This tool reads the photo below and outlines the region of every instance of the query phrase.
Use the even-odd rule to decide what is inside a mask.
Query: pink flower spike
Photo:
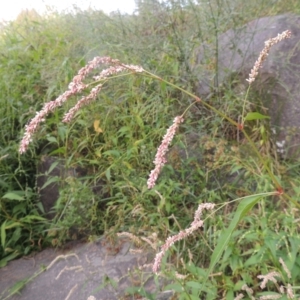
[[[26,151],[32,139],[33,134],[37,131],[40,123],[45,121],[46,116],[64,103],[72,96],[81,92],[89,86],[83,83],[83,81],[89,73],[90,73],[100,65],[102,64],[111,66],[101,72],[98,76],[94,77],[95,80],[101,80],[105,79],[109,76],[124,71],[130,71],[134,73],[142,72],[145,70],[140,66],[122,64],[119,60],[108,57],[96,57],[87,63],[87,65],[80,69],[78,73],[68,85],[68,90],[66,91],[55,100],[49,102],[44,105],[41,111],[37,112],[36,116],[25,127],[25,132],[19,147],[19,151],[22,155]],[[89,95],[81,98],[77,103],[64,117],[63,122],[69,122],[80,108],[94,100],[101,89],[103,85],[99,84],[91,90]]]
[[[161,251],[160,252],[156,254],[152,268],[153,272],[157,274],[160,267],[161,263],[163,257],[167,251],[174,243],[183,239],[190,235],[199,228],[201,228],[202,227],[204,223],[200,218],[201,215],[203,210],[211,210],[215,207],[215,203],[203,203],[198,206],[197,212],[196,210],[194,220],[191,224],[191,226],[186,229],[181,231],[177,234],[173,236],[167,238],[164,245],[161,247]]]
[[[249,82],[249,84],[253,83],[258,75],[259,69],[262,67],[263,63],[266,59],[269,54],[271,47],[276,44],[283,40],[291,37],[291,31],[287,30],[277,35],[277,37],[272,38],[266,41],[265,42],[265,46],[261,52],[260,52],[259,56],[254,65],[249,75],[248,79],[245,80]]]
[[[72,81],[69,85],[67,90],[55,100],[49,102],[44,105],[41,111],[37,112],[35,117],[31,120],[29,124],[25,126],[25,133],[21,141],[19,149],[19,153],[21,154],[25,153],[29,145],[32,140],[32,135],[36,132],[38,128],[40,123],[45,121],[45,117],[50,113],[54,111],[56,108],[60,106],[72,96],[81,92],[87,87],[82,81],[89,73],[101,64],[105,64],[115,61],[108,57],[95,57],[92,61],[88,62],[86,66],[79,70],[78,74],[74,77]]]
[[[62,121],[66,123],[70,122],[78,110],[84,106],[87,105],[94,100],[95,100],[98,94],[101,90],[102,88],[102,84],[100,84],[98,85],[92,89],[89,95],[85,97],[83,97],[78,101],[74,107],[70,109],[68,113],[66,113]]]
[[[154,187],[157,179],[165,163],[167,162],[166,155],[168,148],[172,141],[179,126],[184,120],[185,119],[181,116],[176,116],[174,119],[173,123],[169,128],[162,141],[157,151],[154,162],[155,166],[155,167],[150,173],[149,178],[147,182],[148,189],[150,189]]]

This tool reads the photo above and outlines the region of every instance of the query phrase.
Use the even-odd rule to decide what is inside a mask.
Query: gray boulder
[[[300,16],[291,14],[285,14],[283,15],[273,16],[261,18],[250,22],[241,28],[232,29],[218,36],[218,49],[213,45],[203,45],[198,48],[195,53],[195,62],[194,70],[198,76],[198,80],[197,92],[201,97],[206,98],[217,88],[234,78],[238,83],[240,91],[246,91],[248,87],[248,82],[246,81],[253,66],[264,46],[265,41],[276,36],[286,30],[292,31],[292,38],[284,40],[272,47],[270,53],[259,72],[257,79],[252,85],[251,89],[257,92],[262,103],[267,110],[271,118],[271,125],[276,133],[275,140],[280,152],[285,152],[285,157],[300,157],[300,136],[299,132],[300,122],[299,114],[300,108]],[[214,64],[216,61],[217,68],[213,68],[209,62]],[[243,100],[243,94],[240,99]]]
[[[55,203],[59,197],[59,191],[60,183],[61,179],[65,177],[67,172],[62,161],[56,158],[44,156],[38,165],[37,170],[37,187],[40,200],[47,218],[51,219],[56,215],[52,211],[53,206],[54,208]]]
[[[93,299],[98,300],[137,299],[146,299],[169,300],[174,299],[174,292],[170,290],[162,292],[162,290],[170,281],[161,278],[157,281],[151,269],[155,253],[149,249],[136,249],[131,242],[125,239],[119,239],[114,245],[103,237],[98,241],[91,243],[71,243],[71,249],[57,250],[48,248],[34,255],[9,262],[4,268],[0,268],[0,299],[19,300],[17,299],[30,300],[40,299],[47,300],[57,299],[82,300]],[[144,298],[148,293],[152,296]],[[21,289],[18,294],[14,293],[19,289]]]
[[[66,179],[72,177],[82,180],[88,175],[88,170],[82,167],[66,167],[66,160],[55,157],[43,156],[37,168],[37,188],[39,196],[45,215],[48,219],[52,219],[55,217],[55,213],[53,209],[60,195],[60,191],[64,184]],[[91,186],[91,192],[99,197],[103,198],[109,196],[103,192],[103,188],[104,182],[100,180],[97,180],[96,183]]]

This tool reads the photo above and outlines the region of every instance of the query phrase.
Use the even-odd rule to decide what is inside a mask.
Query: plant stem
[[[181,91],[191,97],[197,100],[190,105],[189,105],[182,115],[183,115],[189,110],[191,106],[198,102],[203,104],[206,107],[213,111],[217,114],[221,116],[235,126],[238,127],[243,124],[240,124],[235,121],[231,118],[226,115],[222,112],[217,109],[190,92],[158,76],[147,71],[144,71],[148,76],[163,82]],[[282,187],[270,169],[268,165],[266,160],[264,160],[254,143],[244,129],[243,127],[241,130],[244,135],[260,160],[264,166],[264,167],[271,178],[276,188],[279,189]],[[244,107],[243,109],[243,115],[244,113]],[[249,90],[248,88],[247,95]]]

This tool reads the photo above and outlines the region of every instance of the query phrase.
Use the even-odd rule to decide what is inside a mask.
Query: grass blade
[[[253,207],[262,197],[262,196],[253,195],[245,198],[241,201],[228,228],[223,230],[223,231],[220,237],[212,255],[208,271],[205,278],[204,282],[206,282],[209,276],[220,259],[224,251],[228,244],[232,234],[238,224],[242,219]]]

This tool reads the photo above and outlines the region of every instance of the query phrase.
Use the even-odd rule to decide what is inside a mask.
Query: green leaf
[[[248,259],[246,261],[244,264],[245,267],[250,267],[250,266],[259,264],[259,262],[263,254],[263,252],[262,254],[260,250],[257,254],[253,255]],[[265,246],[264,248],[263,246],[263,250],[266,250]]]
[[[115,150],[110,150],[103,152],[103,156],[109,156],[113,157],[118,158],[122,155],[121,154],[119,151]]]
[[[24,192],[22,191],[12,191],[7,193],[3,196],[2,197],[2,198],[12,200],[16,200],[21,201],[25,200],[24,197]]]
[[[249,121],[252,120],[266,119],[270,119],[270,117],[265,115],[263,115],[257,112],[251,112],[247,114],[245,118],[245,120]]]
[[[23,225],[19,222],[14,222],[7,224],[5,227],[5,229],[10,229],[16,227],[22,227]]]
[[[190,287],[194,289],[201,290],[201,289],[203,285],[198,282],[192,281],[190,281],[186,283],[186,286]]]
[[[234,294],[233,290],[229,290],[226,295],[226,298],[224,299],[229,300],[234,299]]]
[[[13,210],[12,209],[13,214],[17,214],[22,213],[26,215],[26,212],[28,207],[26,202],[24,201],[20,202],[18,204],[14,205]]]
[[[144,129],[144,122],[142,118],[140,116],[136,115],[135,117],[136,123],[140,126],[140,130]]]
[[[254,196],[250,196],[243,199],[240,203],[228,228],[224,230],[220,236],[220,237],[212,255],[209,267],[208,272],[204,281],[205,283],[208,278],[209,274],[211,274],[216,264],[217,264],[221,257],[226,247],[227,247],[232,234],[238,224],[242,219],[262,197],[263,196],[259,196],[255,195]]]
[[[49,185],[53,183],[56,183],[60,181],[60,178],[57,176],[53,176],[55,177],[52,177],[46,181],[44,185],[42,186],[40,190],[44,189],[45,188]]]
[[[19,257],[20,252],[19,254],[18,251],[16,251],[12,253],[0,260],[0,268],[1,268],[7,265],[7,261],[8,263],[9,261],[15,259],[18,255]]]
[[[50,143],[54,143],[58,144],[58,142],[56,138],[52,136],[48,136],[50,137],[47,137],[47,139]]]
[[[300,242],[298,237],[291,237],[290,236],[289,241],[291,245],[291,248],[290,255],[288,255],[289,258],[290,259],[285,261],[287,265],[287,267],[291,270],[293,267],[295,263],[296,259],[298,255],[299,247]]]
[[[109,182],[111,179],[111,175],[110,168],[108,168],[105,172],[106,177],[108,180]]]
[[[194,300],[199,300],[199,297],[197,296],[192,295],[188,295],[189,298],[187,299]]]
[[[1,259],[3,260],[0,260],[0,268],[5,267],[7,265],[7,261],[5,259]]]
[[[47,170],[47,174],[50,174],[59,163],[59,161],[56,161],[52,163],[48,171]]]
[[[177,283],[175,283],[167,285],[164,289],[165,291],[168,290],[173,290],[177,292],[181,292],[182,293],[184,289],[183,289],[182,285],[181,285]]]
[[[6,235],[6,224],[7,220],[6,220],[2,223],[1,228],[1,245],[3,249],[5,247]]]
[[[206,270],[194,265],[192,262],[188,264],[187,265],[186,267],[189,272],[194,275],[198,277],[198,278],[205,277],[207,273],[207,271]]]
[[[29,215],[25,216],[26,217],[20,219],[20,221],[25,222],[31,223],[31,222],[35,220],[38,221],[45,221],[46,219],[40,216],[34,215]]]
[[[268,248],[274,260],[277,260],[276,249],[277,249],[277,245],[278,241],[273,239],[274,238],[270,238],[266,237],[264,243]]]
[[[10,289],[9,291],[10,293],[9,297],[10,296],[14,295],[24,288],[27,283],[28,283],[28,279],[26,278],[20,281],[16,282]]]
[[[66,147],[60,147],[56,149],[50,153],[50,155],[65,154],[66,152]]]
[[[163,81],[160,82],[161,91],[164,92],[166,91],[166,83]]]

